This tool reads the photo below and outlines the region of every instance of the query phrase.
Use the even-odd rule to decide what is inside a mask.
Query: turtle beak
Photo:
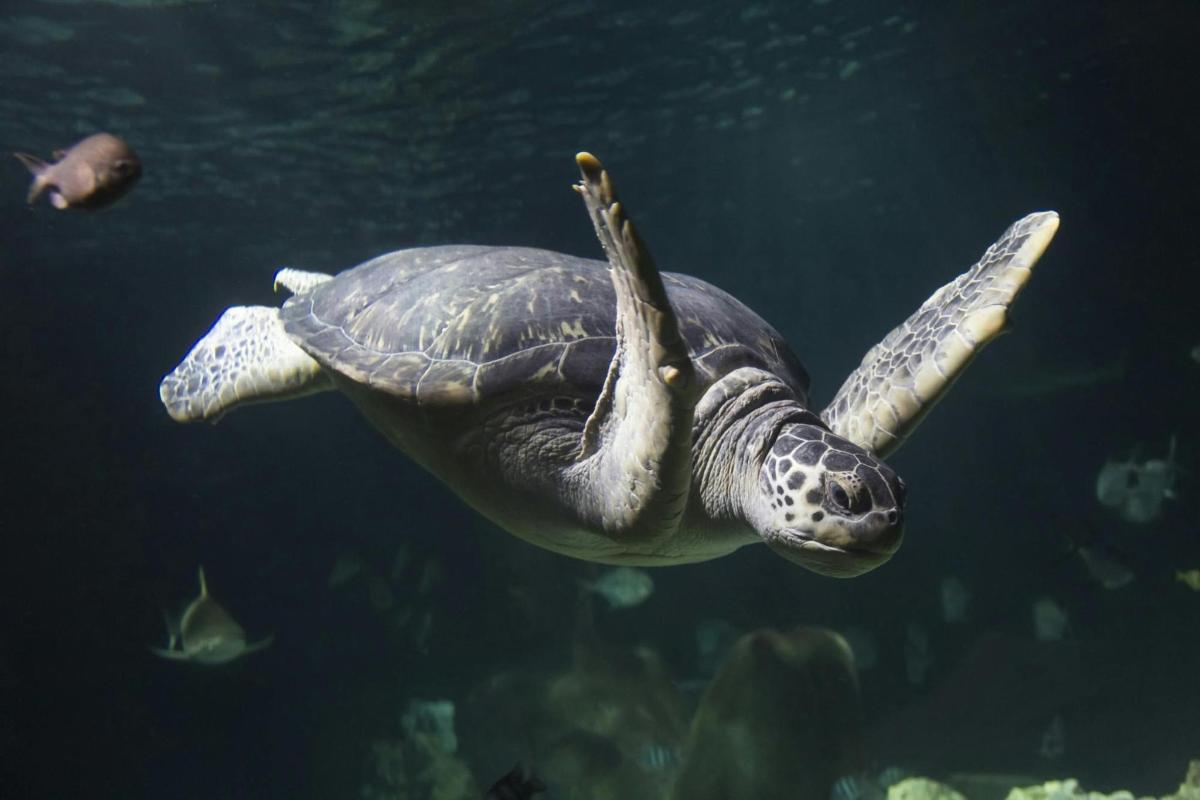
[[[788,560],[814,572],[828,577],[851,578],[868,572],[886,563],[899,548],[903,539],[903,523],[897,514],[897,522],[889,523],[887,515],[873,512],[869,518],[850,525],[840,524],[848,521],[832,521],[829,526],[817,531],[803,531],[787,528],[767,537],[766,542],[771,549]]]

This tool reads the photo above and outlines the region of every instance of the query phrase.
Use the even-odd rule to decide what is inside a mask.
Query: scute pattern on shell
[[[600,391],[615,349],[615,299],[606,263],[536,249],[444,246],[401,250],[375,258],[289,300],[280,312],[288,335],[323,366],[369,386],[424,405],[447,406],[493,401],[515,395],[525,397],[561,394],[593,398]],[[769,370],[791,385],[802,399],[807,396],[808,375],[777,332],[741,303],[719,289],[689,276],[664,273],[663,277],[700,377],[707,384],[743,364]]]

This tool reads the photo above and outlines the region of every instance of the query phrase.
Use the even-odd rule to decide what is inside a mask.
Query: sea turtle
[[[869,352],[821,413],[808,409],[808,375],[779,333],[734,297],[694,277],[658,271],[597,158],[580,153],[581,193],[609,264],[538,249],[452,245],[408,249],[382,255],[335,276],[284,268],[275,281],[294,294],[281,307],[230,307],[160,386],[160,397],[176,421],[214,420],[235,406],[331,389],[345,392],[382,434],[499,526],[541,547],[587,560],[620,565],[669,565],[712,559],[759,540],[787,558],[819,573],[848,577],[872,569],[894,554],[902,537],[904,483],[880,459],[900,444],[981,347],[1004,329],[1006,312],[1059,225],[1055,212],[1032,213],[1011,226],[971,269],[940,289]]]

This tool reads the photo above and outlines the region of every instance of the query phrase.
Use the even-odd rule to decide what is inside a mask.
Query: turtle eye
[[[852,476],[832,477],[827,478],[825,493],[828,503],[835,512],[845,515],[856,515],[865,513],[871,510],[871,498],[861,483]]]
[[[851,513],[851,501],[848,493],[841,483],[835,480],[830,480],[827,484],[826,491],[827,497],[837,510],[843,513]]]

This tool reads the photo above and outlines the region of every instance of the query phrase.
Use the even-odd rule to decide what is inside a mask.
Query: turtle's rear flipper
[[[581,440],[579,461],[566,477],[582,515],[592,524],[620,536],[670,535],[678,526],[688,499],[691,475],[691,440],[696,391],[693,365],[658,270],[619,201],[608,174],[594,156],[581,152],[576,158],[583,180],[575,187],[581,194],[610,264],[610,274],[616,297],[616,348],[601,395],[585,425]]]
[[[290,340],[280,322],[278,309],[259,306],[236,306],[226,310],[213,327],[194,347],[185,358],[160,384],[160,397],[171,417],[180,422],[203,420],[215,421],[229,409],[242,404],[286,399],[332,388],[330,381],[322,372],[318,363]]]
[[[325,273],[301,270],[293,268],[283,268],[276,272],[274,283],[274,288],[277,292],[281,287],[294,294],[301,294],[331,280],[333,276]]]
[[[1008,308],[1029,278],[1031,270],[1058,229],[1059,219],[1055,212],[1039,212],[1028,215],[1011,226],[971,269],[938,290],[911,316],[868,351],[860,366],[850,375],[821,416],[833,431],[881,457],[896,449],[957,378],[973,357],[1005,328]]]

